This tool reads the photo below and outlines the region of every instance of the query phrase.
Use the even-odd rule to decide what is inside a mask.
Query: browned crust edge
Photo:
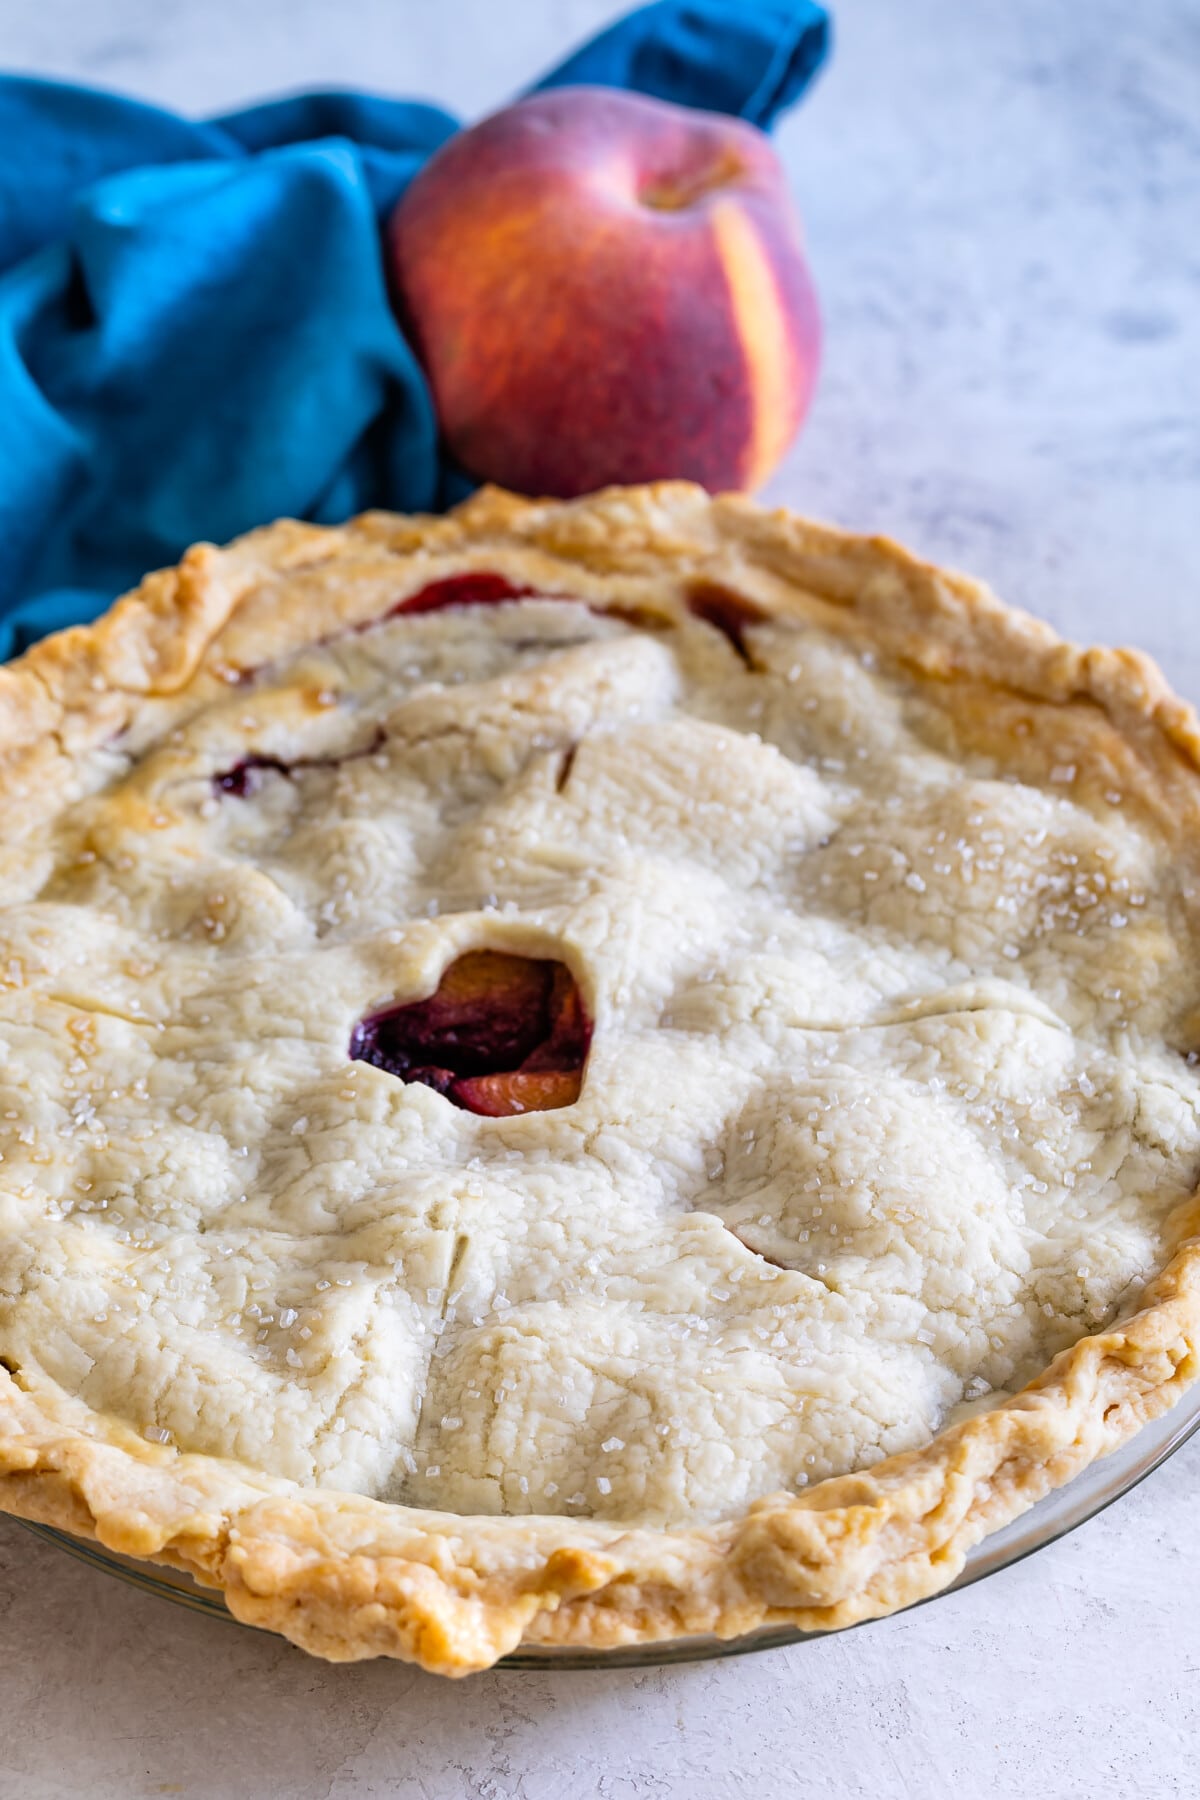
[[[1200,1307],[1200,1209],[1176,1219],[1176,1252],[1128,1320],[1074,1344],[1013,1399],[944,1431],[926,1447],[797,1494],[773,1495],[722,1525],[669,1531],[550,1517],[460,1518],[294,1486],[231,1463],[154,1446],[67,1398],[36,1397],[0,1368],[0,1509],[184,1571],[222,1590],[232,1613],[334,1661],[389,1655],[453,1676],[487,1667],[521,1642],[609,1646],[703,1634],[734,1637],[769,1623],[828,1630],[887,1613],[947,1586],[974,1544],[1164,1412],[1196,1377]],[[285,586],[269,619],[238,618],[262,585],[313,563],[379,549],[405,557],[409,588],[428,578],[430,566],[487,560],[550,580],[556,567],[607,576],[649,573],[669,557],[682,571],[751,584],[768,605],[845,614],[875,645],[931,681],[1098,709],[1123,747],[1139,798],[1181,845],[1196,843],[1200,725],[1150,661],[1135,652],[1078,648],[965,578],[923,563],[885,538],[864,538],[670,482],[558,506],[485,490],[444,519],[369,515],[337,531],[281,521],[220,550],[199,545],[175,569],[154,574],[96,623],[52,637],[0,672],[0,823],[18,835],[25,806],[70,800],[84,756],[125,728],[146,700],[228,680],[230,643],[260,659],[308,644],[329,625],[288,608]]]

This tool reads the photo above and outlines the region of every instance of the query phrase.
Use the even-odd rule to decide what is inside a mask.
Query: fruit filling
[[[693,616],[708,624],[723,634],[748,667],[755,666],[745,639],[746,630],[764,621],[766,614],[757,604],[737,592],[718,583],[702,581],[693,584],[688,595],[688,607]]]
[[[355,628],[358,632],[370,630],[379,624],[398,617],[425,615],[447,610],[508,603],[529,599],[582,605],[597,616],[614,618],[642,630],[663,630],[671,624],[670,618],[647,607],[630,604],[590,602],[575,594],[548,591],[513,582],[496,571],[470,571],[436,580],[399,602],[382,615]]]
[[[578,1098],[592,1029],[574,977],[563,962],[493,951],[477,951],[464,954],[446,969],[436,991],[426,999],[383,1008],[361,1020],[352,1033],[348,1054],[406,1081],[430,1086],[463,1109],[485,1116],[504,1116],[571,1105]]]
[[[263,755],[254,755],[241,759],[227,769],[213,776],[213,785],[218,791],[239,798],[249,798],[260,790],[266,772],[276,772],[290,778],[293,767],[281,758]]]
[[[515,584],[499,573],[486,571],[469,571],[432,582],[397,604],[386,616],[391,617],[427,614],[449,609],[508,602],[529,598],[560,598],[543,594],[526,585]]]
[[[376,754],[385,743],[385,733],[380,728],[367,744],[339,755],[300,757],[289,760],[268,754],[254,753],[238,760],[228,768],[213,775],[211,784],[219,794],[228,794],[240,799],[251,798],[260,791],[266,773],[277,773],[289,779],[298,772],[310,769],[333,768]]]

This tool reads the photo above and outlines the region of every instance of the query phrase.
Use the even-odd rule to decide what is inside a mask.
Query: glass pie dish
[[[1111,1454],[1093,1462],[1068,1484],[1049,1493],[1022,1515],[972,1548],[957,1579],[939,1592],[914,1604],[921,1607],[969,1586],[1042,1550],[1107,1509],[1147,1478],[1200,1430],[1200,1383],[1176,1405]],[[728,1641],[709,1636],[607,1649],[523,1645],[499,1661],[500,1669],[557,1670],[636,1668],[712,1660],[794,1645],[833,1633],[800,1631],[789,1627],[767,1627]],[[82,1541],[49,1526],[21,1520],[26,1529],[81,1562],[146,1593],[223,1623],[240,1624],[227,1608],[220,1593],[203,1587],[177,1571],[122,1557],[93,1542]]]
[[[225,1595],[230,1612],[334,1662],[387,1654],[454,1677],[514,1655],[537,1665],[691,1657],[845,1627],[974,1578],[1075,1523],[1145,1470],[1188,1421],[1151,1429],[1195,1378],[1200,1324],[1200,721],[1137,653],[1075,647],[965,579],[892,546],[671,484],[545,504],[487,491],[437,519],[376,516],[329,530],[283,521],[154,576],[93,629],[39,646],[7,673],[2,932],[4,1232],[0,1232],[0,1508],[182,1567]]]

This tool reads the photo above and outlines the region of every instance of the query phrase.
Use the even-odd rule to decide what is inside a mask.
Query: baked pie
[[[671,483],[550,505],[486,490],[446,518],[366,516],[339,530],[282,522],[154,575],[96,625],[53,637],[1,672],[0,1147],[0,1505],[222,1588],[233,1614],[335,1660],[388,1654],[461,1675],[524,1643],[611,1646],[783,1624],[834,1628],[902,1606],[952,1581],[969,1547],[1170,1405],[1196,1373],[1200,1157],[1200,732],[1150,663],[1133,653],[1085,649],[894,546]]]

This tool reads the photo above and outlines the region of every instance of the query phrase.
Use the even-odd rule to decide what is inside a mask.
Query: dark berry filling
[[[264,774],[269,771],[277,772],[289,778],[295,765],[290,765],[281,759],[269,756],[253,755],[239,761],[226,770],[213,777],[213,785],[218,791],[240,798],[249,798],[261,789]]]
[[[767,616],[764,610],[741,594],[718,583],[702,581],[693,584],[688,594],[688,606],[693,615],[722,633],[748,667],[754,667],[745,639],[746,631],[752,626],[763,622]]]
[[[447,609],[502,603],[527,598],[553,598],[525,585],[514,584],[499,573],[484,571],[470,571],[435,581],[397,604],[385,617],[407,616],[431,613]]]
[[[574,977],[563,963],[490,951],[467,952],[447,968],[435,993],[424,1000],[383,1008],[361,1020],[352,1033],[348,1054],[404,1080],[432,1087],[463,1109],[493,1117],[570,1105],[578,1097],[592,1029]]]
[[[581,604],[597,616],[610,616],[640,629],[659,631],[671,627],[671,619],[648,608],[618,604],[602,605],[572,594],[552,593],[512,581],[496,571],[468,571],[434,581],[399,602],[383,614],[348,628],[353,634],[363,634],[394,618],[435,613],[439,611],[533,599]],[[224,673],[236,686],[253,681],[258,669],[229,667]],[[342,633],[336,632],[319,642],[333,642]],[[262,766],[275,766],[269,758]],[[239,792],[235,786],[225,791]]]
[[[582,605],[600,616],[612,616],[644,629],[662,629],[670,624],[670,620],[648,609],[617,604],[605,605],[586,601],[576,595],[545,591],[528,585],[514,583],[501,574],[491,571],[469,571],[435,581],[398,603],[384,615],[384,619],[433,613],[444,610],[505,603],[528,599],[563,602]]]
[[[255,753],[240,759],[226,770],[213,774],[212,785],[217,792],[243,799],[252,797],[260,791],[266,773],[277,773],[290,780],[295,774],[309,769],[332,768],[376,754],[385,743],[385,733],[379,728],[367,745],[340,755],[297,758],[289,761],[272,755]]]

